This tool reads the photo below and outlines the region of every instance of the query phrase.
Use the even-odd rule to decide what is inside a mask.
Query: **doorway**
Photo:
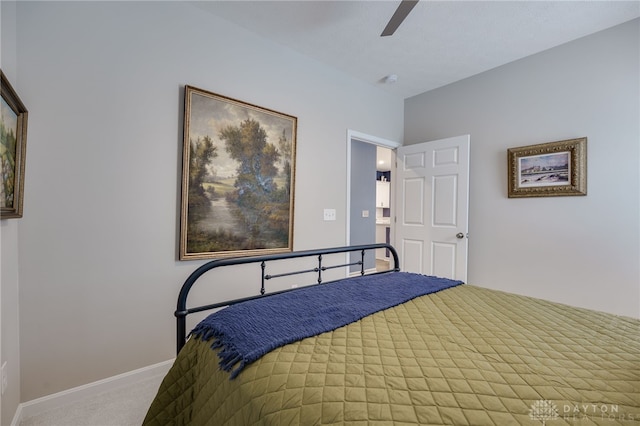
[[[393,230],[391,224],[392,207],[394,200],[393,192],[389,190],[389,196],[388,207],[380,206],[379,212],[376,200],[379,161],[385,161],[378,158],[378,147],[385,149],[384,153],[388,163],[385,171],[390,175],[394,162],[395,155],[393,151],[400,143],[349,130],[347,137],[347,202],[346,241],[347,245],[370,244],[377,242],[377,219],[383,220],[386,207],[389,222],[388,226],[383,226],[386,238],[386,228],[389,227],[389,241],[393,241]],[[384,259],[386,254],[383,249],[380,253],[370,254],[365,259],[365,269],[368,271],[376,269],[376,259],[380,256]],[[352,266],[349,270],[350,274],[358,270],[358,266]],[[389,177],[386,185],[390,188]]]
[[[376,146],[376,193],[375,226],[375,243],[391,243],[392,213],[392,205],[391,201],[393,193],[393,189],[392,178],[395,153],[392,149],[381,146]],[[382,271],[390,269],[390,255],[389,251],[385,249],[376,249],[376,271]]]
[[[348,130],[347,143],[347,208],[346,239],[348,245],[375,243],[375,220],[370,213],[375,210],[375,204],[368,204],[365,208],[352,202],[352,197],[359,196],[358,188],[352,188],[352,182],[362,177],[356,169],[362,163],[360,154],[352,155],[352,146],[370,146],[369,152],[379,146],[391,149],[398,166],[392,165],[395,192],[390,190],[390,240],[399,252],[401,263],[400,268],[404,271],[464,280],[467,276],[470,134],[402,147],[398,143]],[[353,231],[354,226],[359,225],[363,219],[369,219],[369,231],[362,233]],[[375,270],[375,255],[371,254],[369,259],[365,258],[365,270]],[[375,181],[372,186],[368,177],[365,182],[373,187],[368,200],[375,200]],[[347,270],[353,272],[356,268]]]

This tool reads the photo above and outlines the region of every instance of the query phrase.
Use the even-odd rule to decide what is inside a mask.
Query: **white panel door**
[[[469,159],[470,135],[456,137],[400,147],[397,150],[397,165],[395,179],[396,195],[396,224],[395,243],[400,255],[401,270],[406,271],[438,276],[466,281],[467,276]]]

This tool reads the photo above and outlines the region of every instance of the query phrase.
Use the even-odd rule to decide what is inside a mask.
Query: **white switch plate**
[[[368,218],[369,216],[369,210],[363,210],[362,213],[362,217],[364,218]]]
[[[335,221],[336,219],[336,210],[334,209],[324,209],[324,221]]]

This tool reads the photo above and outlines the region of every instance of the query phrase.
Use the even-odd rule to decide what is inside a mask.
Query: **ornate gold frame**
[[[293,231],[297,122],[296,117],[186,85],[184,95],[184,116],[182,190],[179,259],[184,260],[261,255],[293,251]]]
[[[508,198],[559,196],[575,196],[587,194],[587,137],[572,139],[508,149]],[[556,166],[553,161],[564,164]],[[543,165],[532,166],[536,162]]]
[[[4,199],[0,200],[0,219],[21,218],[23,214],[24,186],[24,181],[28,112],[24,105],[10,84],[4,73],[0,69],[0,89],[2,100],[0,119],[2,123],[3,130],[13,133],[15,145],[7,146],[10,140],[6,133],[7,139],[3,138],[0,146],[0,152],[1,192]],[[5,195],[8,188],[12,194]],[[5,129],[9,123],[11,128]]]

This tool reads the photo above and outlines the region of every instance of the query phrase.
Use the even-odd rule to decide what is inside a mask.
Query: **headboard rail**
[[[289,252],[259,256],[218,259],[207,262],[191,273],[184,283],[179,293],[175,315],[177,323],[176,337],[177,341],[177,352],[179,352],[186,342],[186,317],[190,314],[219,308],[254,299],[297,290],[305,287],[294,288],[266,293],[265,286],[265,280],[306,273],[317,273],[317,283],[321,284],[323,280],[322,273],[328,270],[356,265],[360,265],[360,275],[366,275],[364,258],[366,252],[382,248],[388,250],[393,260],[393,267],[386,271],[374,272],[367,275],[395,272],[400,271],[397,251],[390,244],[382,243],[359,245]],[[252,296],[210,304],[187,308],[187,298],[191,289],[198,279],[207,272],[213,269],[225,266],[239,265],[259,262],[261,266],[261,286],[259,295]],[[317,256],[318,266],[310,269],[299,270],[276,274],[266,274],[266,266],[268,262],[278,260],[299,258]],[[352,252],[360,252],[360,260],[356,261],[327,266],[323,265],[323,255]]]

